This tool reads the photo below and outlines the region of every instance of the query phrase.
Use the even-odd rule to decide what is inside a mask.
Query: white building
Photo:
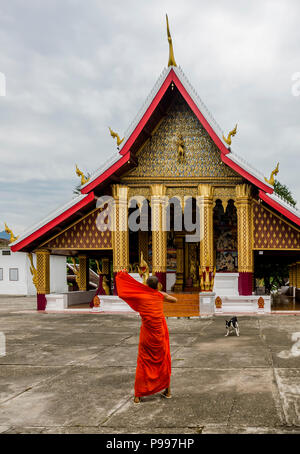
[[[0,239],[0,295],[24,295],[28,296],[36,294],[36,290],[32,280],[32,276],[30,270],[30,260],[26,253],[18,252],[12,252],[9,246],[7,240]],[[51,290],[55,293],[68,292],[66,272],[66,257],[52,255],[50,261],[50,282]],[[36,267],[36,257],[33,253],[33,262]]]

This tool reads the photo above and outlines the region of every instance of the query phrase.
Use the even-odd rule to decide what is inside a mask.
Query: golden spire
[[[172,39],[171,36],[169,28],[168,17],[166,13],[167,31],[167,33],[169,45],[169,57],[168,66],[177,66],[175,60],[173,49]]]
[[[82,171],[81,172],[77,165],[76,163],[76,173],[80,178],[81,176],[81,185],[83,185],[89,181],[90,179],[91,178],[86,178]]]
[[[20,237],[18,235],[16,238],[16,235],[15,237],[11,229],[10,230],[5,222],[5,232],[10,235],[10,243],[13,243],[15,241]]]
[[[123,139],[120,139],[119,135],[115,132],[109,127],[110,133],[113,138],[117,138],[117,146],[118,146],[123,142],[124,138],[123,136]]]
[[[230,131],[227,138],[224,137],[224,135],[223,135],[223,139],[230,147],[231,143],[231,136],[235,136],[237,131],[237,123],[235,127],[232,131]]]
[[[279,163],[278,161],[276,168],[272,171],[269,179],[268,180],[265,176],[265,181],[271,185],[274,186],[275,182],[274,174],[275,175],[277,175],[279,171]]]

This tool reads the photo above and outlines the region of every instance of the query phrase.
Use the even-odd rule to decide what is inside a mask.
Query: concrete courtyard
[[[240,336],[225,337],[225,317],[181,319],[168,318],[172,359],[172,399],[164,399],[159,395],[144,397],[141,404],[133,404],[133,391],[140,322],[137,314],[39,313],[35,309],[35,298],[0,297],[0,332],[4,333],[6,342],[6,356],[0,356],[0,433],[147,433],[178,434],[223,433],[300,433],[300,315],[239,316]]]

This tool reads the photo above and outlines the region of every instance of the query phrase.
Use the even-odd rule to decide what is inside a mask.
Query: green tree
[[[297,202],[296,201],[293,197],[291,192],[286,185],[281,184],[278,180],[275,180],[274,187],[274,192],[290,203],[295,207]]]

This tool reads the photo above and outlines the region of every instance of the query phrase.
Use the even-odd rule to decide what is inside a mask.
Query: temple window
[[[19,272],[18,268],[10,268],[9,271],[9,280],[12,281],[18,281],[19,279]]]
[[[214,210],[214,247],[216,255],[216,272],[237,272],[238,268],[237,237],[237,212],[233,200],[229,200],[225,209],[221,200],[217,198]]]

